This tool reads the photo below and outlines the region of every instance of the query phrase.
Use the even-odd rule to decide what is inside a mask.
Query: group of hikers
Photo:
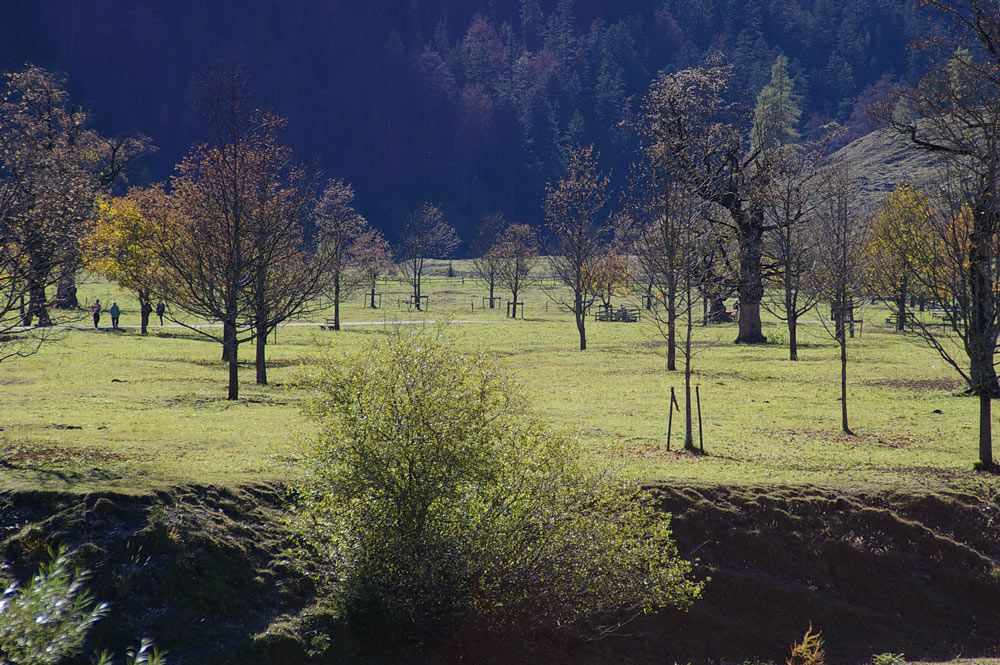
[[[111,307],[107,310],[110,315],[113,329],[119,329],[119,322],[121,310],[116,301],[113,301]],[[96,299],[90,308],[93,318],[94,327],[99,328],[100,317],[103,311],[100,299]],[[158,317],[160,322],[160,326],[164,326],[163,319],[166,309],[165,303],[161,300],[156,305],[155,312]],[[147,316],[154,311],[152,305],[147,302],[142,302],[142,315]]]

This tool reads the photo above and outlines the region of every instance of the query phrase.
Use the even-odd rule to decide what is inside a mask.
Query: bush
[[[814,632],[811,623],[801,641],[794,643],[791,649],[790,657],[786,661],[786,665],[825,665],[825,651],[823,647],[824,641],[819,631]]]
[[[16,581],[9,583],[0,599],[0,664],[5,665],[55,665],[79,653],[91,627],[108,613],[108,603],[98,603],[93,600],[84,586],[90,574],[86,571],[71,570],[69,553],[64,548],[55,549],[49,548],[50,561],[41,565],[39,571],[27,585],[22,586]],[[125,665],[164,665],[165,659],[148,640],[143,640],[140,647],[126,652]],[[96,657],[96,665],[113,665],[114,660],[105,652]]]
[[[106,603],[94,603],[84,586],[88,574],[84,572],[71,572],[68,553],[62,549],[49,549],[50,561],[41,565],[39,571],[27,585],[22,586],[16,581],[8,585],[0,599],[0,655],[4,664],[53,665],[79,652],[91,626],[106,614],[108,607]]]
[[[525,402],[514,382],[485,354],[462,354],[448,340],[421,334],[400,333],[368,346],[342,363],[327,362],[312,383],[318,389],[310,411],[322,424],[322,434],[310,444],[304,458],[309,474],[302,488],[298,520],[309,540],[325,554],[338,589],[337,599],[344,617],[377,632],[416,641],[450,634],[457,626],[526,631],[579,627],[587,619],[611,629],[630,614],[668,606],[685,607],[700,594],[701,584],[690,580],[690,563],[680,558],[670,536],[669,515],[657,511],[635,484],[579,464],[580,451],[571,439],[551,433],[527,415]]]

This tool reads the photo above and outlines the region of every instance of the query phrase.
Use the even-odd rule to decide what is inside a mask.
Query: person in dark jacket
[[[91,310],[93,317],[94,328],[99,328],[99,323],[101,315],[102,308],[101,307],[100,300],[96,299],[94,303],[91,306]]]
[[[162,300],[157,303],[156,308],[156,313],[159,318],[160,324],[162,328],[163,325],[163,318],[165,311],[165,305]]]
[[[118,326],[120,314],[120,309],[116,302],[113,303],[109,311],[111,316],[112,324],[114,329],[118,329]]]

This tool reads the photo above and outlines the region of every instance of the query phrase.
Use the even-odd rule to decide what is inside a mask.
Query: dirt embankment
[[[750,658],[780,659],[810,623],[824,633],[830,663],[865,663],[874,652],[905,652],[909,658],[943,659],[957,655],[983,656],[1000,654],[1000,503],[994,498],[960,495],[848,495],[822,489],[668,488],[660,489],[662,506],[675,514],[674,530],[683,554],[700,559],[699,574],[712,576],[704,598],[687,614],[668,612],[638,619],[623,630],[627,636],[610,637],[573,654],[576,662],[647,663],[741,661]],[[95,597],[113,602],[112,614],[94,630],[94,643],[118,648],[145,635],[169,650],[174,665],[241,663],[245,665],[309,662],[306,652],[323,652],[323,634],[333,627],[324,612],[310,610],[318,595],[308,572],[285,556],[295,540],[281,524],[282,490],[272,487],[228,489],[185,487],[143,496],[25,492],[0,494],[0,553],[13,575],[25,580],[43,557],[45,543],[64,543],[78,549],[80,565],[96,571],[91,584]],[[313,662],[339,662],[345,651],[331,648]]]

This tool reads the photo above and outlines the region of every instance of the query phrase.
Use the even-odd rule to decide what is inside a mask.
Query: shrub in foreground
[[[656,510],[635,484],[585,462],[573,440],[547,430],[528,414],[520,390],[489,355],[459,353],[451,340],[422,333],[399,333],[369,345],[343,362],[327,362],[313,381],[317,390],[310,409],[323,428],[303,455],[309,476],[300,489],[298,520],[311,544],[325,555],[343,617],[380,635],[415,641],[446,637],[459,629],[513,632],[528,640],[535,631],[612,630],[633,614],[669,606],[684,608],[700,594],[701,584],[691,579],[691,563],[680,558],[671,537],[668,515]]]
[[[0,665],[56,665],[80,653],[90,628],[107,614],[108,604],[94,601],[85,587],[89,572],[71,569],[69,553],[63,548],[49,550],[50,560],[42,564],[38,573],[25,586],[16,581],[9,583],[0,597]],[[155,649],[150,641],[143,639],[140,647],[127,651],[125,665],[162,665],[166,662],[161,652]],[[96,665],[114,665],[114,659],[104,651],[93,659]]]

